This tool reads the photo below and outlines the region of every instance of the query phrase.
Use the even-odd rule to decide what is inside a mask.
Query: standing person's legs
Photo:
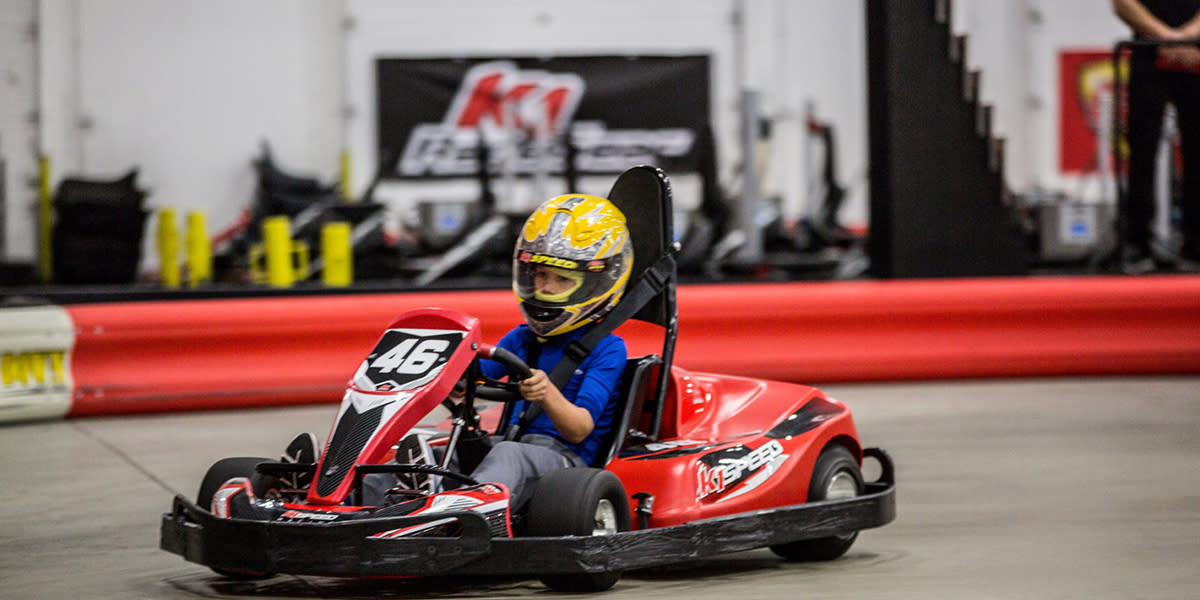
[[[1172,91],[1172,101],[1175,105],[1180,136],[1183,162],[1181,210],[1182,214],[1181,231],[1183,240],[1182,257],[1189,262],[1200,262],[1200,74],[1181,74],[1175,74]]]
[[[1154,53],[1135,52],[1131,60],[1128,87],[1128,122],[1127,133],[1129,145],[1128,184],[1122,216],[1124,244],[1142,257],[1147,258],[1151,236],[1151,225],[1155,209],[1154,189],[1157,151],[1162,131],[1163,117],[1167,93],[1162,76],[1154,64]]]

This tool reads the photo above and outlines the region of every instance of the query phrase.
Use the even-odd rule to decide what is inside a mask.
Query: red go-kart
[[[672,365],[676,321],[670,185],[662,171],[646,166],[632,168],[619,177],[608,198],[626,214],[635,248],[634,284],[601,325],[611,330],[629,317],[657,325],[664,331],[662,352],[629,360],[614,421],[593,466],[557,470],[538,481],[529,502],[514,507],[504,486],[475,481],[450,467],[448,457],[477,451],[488,423],[497,423],[494,434],[518,438],[520,425],[507,426],[517,396],[511,383],[481,379],[477,360],[500,360],[515,381],[530,371],[518,357],[481,341],[478,319],[454,310],[430,308],[405,313],[389,326],[349,383],[328,440],[319,456],[277,461],[259,458],[227,458],[210,467],[195,502],[178,495],[161,521],[161,547],[230,577],[264,577],[282,573],[333,576],[411,576],[457,574],[534,575],[556,591],[600,591],[615,585],[622,572],[766,546],[788,560],[830,560],[848,551],[859,530],[885,525],[895,517],[894,468],[885,451],[861,446],[849,408],[812,387],[691,371]],[[428,430],[418,426],[463,381],[467,399],[454,406],[447,433],[419,436],[446,458],[435,464],[408,461],[398,444]],[[415,484],[390,490],[382,502],[364,503],[363,477],[375,473],[392,473]],[[865,483],[859,467],[868,456],[881,464],[879,479]],[[476,411],[476,399],[495,401],[489,409]]]

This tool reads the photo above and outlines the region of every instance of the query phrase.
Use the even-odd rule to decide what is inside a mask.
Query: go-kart
[[[610,332],[630,317],[659,326],[664,332],[661,352],[629,360],[612,425],[592,466],[555,470],[537,482],[528,501],[514,506],[504,485],[475,481],[451,460],[486,451],[480,444],[494,423],[494,435],[519,440],[527,415],[512,382],[530,374],[517,356],[482,342],[478,319],[456,310],[429,308],[405,312],[389,326],[349,382],[327,442],[319,456],[289,453],[288,461],[237,457],[216,462],[205,476],[195,502],[178,495],[161,522],[161,547],[227,576],[252,578],[284,573],[321,576],[532,575],[560,591],[600,591],[615,585],[622,572],[766,546],[789,560],[830,560],[847,552],[860,530],[888,524],[895,516],[893,462],[883,450],[861,447],[849,408],[814,388],[795,384],[688,371],[672,364],[676,327],[670,184],[661,170],[643,165],[621,174],[608,197],[627,217],[635,247],[635,268],[625,297],[596,328]],[[414,462],[396,449],[415,437],[441,454],[438,461]],[[381,499],[366,500],[363,478],[385,474],[399,483]],[[446,429],[433,436],[420,422],[441,405],[452,411]],[[507,382],[482,377],[479,360],[498,360],[510,372]],[[866,457],[881,464],[878,480],[865,483],[860,467]],[[464,398],[457,404],[445,400],[457,385]]]

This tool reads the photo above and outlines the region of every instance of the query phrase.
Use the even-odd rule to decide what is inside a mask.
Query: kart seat
[[[627,443],[649,441],[653,439],[650,432],[645,431],[653,419],[654,407],[646,406],[647,400],[655,398],[654,389],[658,371],[662,364],[662,358],[654,353],[640,357],[628,359],[623,375],[612,426],[602,439],[600,447],[591,466],[602,469]]]

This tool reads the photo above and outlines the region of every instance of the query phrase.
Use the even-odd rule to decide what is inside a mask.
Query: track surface
[[[887,448],[898,464],[898,520],[883,528],[864,532],[846,557],[827,564],[788,564],[763,549],[668,568],[628,573],[605,598],[687,598],[691,600],[745,598],[1115,598],[1200,598],[1200,377],[951,382],[892,385],[829,385],[823,389],[852,406],[864,443]],[[193,496],[207,466],[221,457],[241,455],[274,456],[298,430],[326,435],[335,409],[331,406],[88,419],[0,427],[0,598],[367,598],[554,597],[535,580],[350,580],[283,576],[262,582],[233,582],[157,549],[159,517],[175,493]]]

